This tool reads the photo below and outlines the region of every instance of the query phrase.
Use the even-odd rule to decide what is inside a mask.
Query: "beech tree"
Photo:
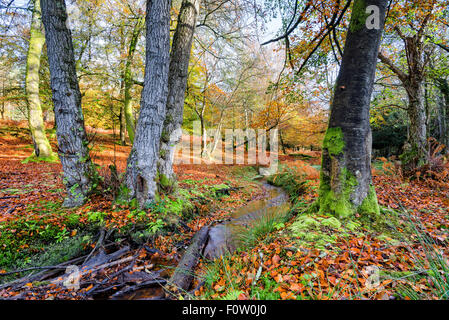
[[[48,158],[53,155],[51,147],[45,133],[45,128],[39,93],[39,79],[40,61],[44,44],[45,44],[45,39],[41,17],[41,10],[39,0],[32,1],[33,9],[30,31],[29,48],[28,47],[25,84],[26,96],[27,101],[29,126],[33,142],[34,150],[34,156],[41,158]]]
[[[448,20],[442,12],[446,6],[442,2],[434,0],[413,0],[411,1],[398,2],[393,5],[389,23],[391,31],[395,36],[399,37],[405,56],[406,66],[402,65],[400,61],[395,61],[393,57],[384,51],[379,52],[379,57],[382,63],[389,68],[400,81],[406,92],[408,101],[407,112],[409,120],[409,132],[408,143],[401,157],[405,171],[411,171],[427,163],[429,151],[428,140],[428,125],[429,121],[426,109],[426,101],[425,90],[427,71],[433,47],[429,44],[428,37],[433,38],[432,31],[438,23],[443,23]]]
[[[189,62],[192,46],[193,37],[195,30],[197,17],[199,12],[200,0],[183,0],[178,17],[177,26],[174,34],[170,58],[170,63],[168,83],[168,88],[167,111],[162,134],[160,156],[158,165],[161,185],[164,189],[173,183],[174,177],[173,165],[175,153],[176,144],[180,141],[182,134],[181,126],[183,121],[183,114],[185,93],[187,82]]]
[[[126,122],[126,127],[130,141],[132,144],[134,140],[135,130],[135,126],[132,105],[132,100],[131,91],[134,81],[132,71],[132,64],[133,60],[140,34],[143,29],[145,20],[141,17],[138,17],[133,29],[126,59],[123,74],[124,96],[123,108],[123,112],[124,118]]]
[[[137,123],[133,147],[128,159],[126,178],[126,183],[130,198],[136,198],[141,208],[150,203],[157,197],[157,163],[159,158],[160,140],[166,113],[166,109],[168,90],[168,78],[170,58],[170,16],[171,0],[147,0],[146,17],[146,60],[144,84],[142,93],[140,113]]]
[[[71,207],[82,205],[91,191],[93,185],[92,181],[94,170],[89,154],[87,137],[84,125],[83,113],[81,107],[81,95],[77,78],[71,33],[66,24],[67,18],[65,0],[41,0],[42,18],[45,29],[45,36],[47,43],[47,50],[50,72],[50,78],[54,107],[59,157],[62,165],[64,176],[64,183],[67,189],[67,196],[64,202],[64,206]]]
[[[370,102],[373,89],[378,54],[388,2],[387,0],[356,0],[353,5],[352,14],[339,73],[331,106],[328,128],[324,138],[318,203],[320,208],[320,213],[330,213],[340,218],[351,216],[357,212],[379,215],[379,209],[376,193],[372,184],[371,169],[371,156],[372,140],[370,124]],[[379,28],[368,29],[366,21],[369,16],[367,8],[373,5],[379,9]]]

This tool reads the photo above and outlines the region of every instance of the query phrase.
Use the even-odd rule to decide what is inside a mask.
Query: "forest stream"
[[[228,252],[234,252],[239,246],[242,240],[242,234],[248,229],[259,222],[262,222],[264,219],[269,220],[284,216],[290,210],[291,206],[287,194],[280,188],[272,186],[264,182],[262,186],[268,194],[262,199],[251,201],[234,212],[229,220],[209,228],[206,242],[203,246],[199,256],[211,260],[219,257]],[[130,293],[113,298],[123,300],[150,300],[165,299],[164,289],[160,286],[142,288]],[[193,238],[191,246],[185,251],[185,255],[190,255],[193,253],[189,249],[195,245]],[[182,258],[179,264],[183,262]]]

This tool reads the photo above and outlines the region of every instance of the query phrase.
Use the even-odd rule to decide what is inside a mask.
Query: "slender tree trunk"
[[[29,47],[27,56],[26,75],[25,83],[26,89],[26,94],[28,109],[28,117],[29,125],[34,147],[34,156],[43,158],[52,156],[52,150],[45,133],[45,125],[43,119],[43,115],[39,95],[39,79],[40,59],[45,41],[45,37],[43,33],[43,27],[41,19],[41,10],[39,0],[33,0],[34,7],[30,31]]]
[[[119,126],[120,144],[123,146],[127,145],[126,144],[126,128],[125,107],[123,102],[120,106],[119,119]],[[124,76],[124,71],[125,61],[121,59],[120,66],[120,70],[122,70],[121,74],[120,85],[120,97],[124,97],[124,83],[125,85]],[[119,30],[120,34],[121,41],[120,42],[120,52],[124,54],[125,48],[125,37],[123,29],[125,27],[121,26]],[[124,102],[124,98],[122,101]]]
[[[169,90],[167,104],[167,114],[165,120],[161,143],[161,151],[158,166],[162,181],[172,185],[175,178],[173,167],[176,145],[180,140],[182,136],[182,132],[181,127],[183,119],[184,100],[188,74],[188,69],[193,37],[195,29],[197,17],[201,0],[183,0],[178,18],[178,22],[174,36],[173,41],[170,59]]]
[[[59,149],[59,154],[64,174],[64,183],[67,188],[67,197],[64,202],[64,206],[71,207],[82,205],[91,191],[94,171],[87,147],[88,144],[81,105],[81,95],[76,73],[74,53],[70,29],[66,27],[67,14],[64,0],[41,0],[42,14],[47,44],[47,53],[49,62],[56,126],[56,131]]]
[[[124,76],[124,111],[127,129],[129,138],[132,144],[134,142],[135,130],[134,116],[133,114],[132,101],[131,90],[134,83],[132,72],[132,64],[138,41],[141,32],[144,25],[145,19],[139,18],[133,30],[130,43],[127,57],[125,65]]]
[[[408,108],[408,112],[410,123],[410,129],[409,150],[406,149],[401,158],[404,164],[404,169],[408,171],[412,170],[426,163],[427,163],[428,148],[427,143],[427,117],[425,99],[424,79],[422,57],[422,45],[417,36],[405,38],[407,57],[410,71],[409,76],[405,83],[405,90],[406,88],[409,103]]]
[[[404,148],[404,152],[400,157],[403,165],[404,171],[409,172],[426,163],[428,159],[427,126],[427,118],[424,93],[424,67],[425,63],[423,59],[423,45],[422,35],[418,33],[411,37],[407,37],[398,31],[399,35],[405,43],[405,50],[407,55],[407,59],[409,72],[405,73],[389,59],[381,53],[379,53],[380,60],[392,70],[398,77],[407,92],[408,100],[408,106],[407,111],[410,124],[409,129],[408,142]]]
[[[427,120],[425,104],[423,82],[421,81],[417,81],[406,87],[409,103],[408,108],[408,112],[410,123],[409,147],[401,158],[405,160],[404,163],[406,168],[411,169],[415,168],[425,163],[427,159]]]
[[[322,164],[319,197],[320,213],[332,214],[338,217],[348,217],[353,215],[357,212],[378,215],[379,211],[375,190],[372,184],[371,169],[371,157],[372,139],[369,118],[370,103],[374,82],[378,52],[386,13],[387,0],[354,0],[353,11],[335,91],[332,103],[329,123],[323,144]],[[368,5],[376,5],[380,10],[381,29],[368,30],[365,25],[366,9]]]
[[[124,105],[121,105],[120,110],[119,118],[120,126],[120,142],[122,146],[126,146],[126,122],[125,113],[125,109]]]
[[[157,164],[160,153],[160,141],[165,117],[168,91],[168,76],[170,60],[170,16],[171,0],[147,0],[146,19],[146,62],[144,88],[142,92],[141,107],[133,146],[128,161],[126,177],[126,181],[131,197],[137,199],[140,207],[144,207],[157,198]]]
[[[279,130],[279,134],[282,150],[284,155],[287,155],[287,153],[284,142],[282,132],[283,131]]]
[[[442,104],[441,108],[442,112],[441,113],[443,114],[442,119],[443,134],[441,142],[446,145],[446,148],[449,149],[449,94],[449,84],[447,80],[445,79],[438,79],[437,82],[438,87],[442,95]]]

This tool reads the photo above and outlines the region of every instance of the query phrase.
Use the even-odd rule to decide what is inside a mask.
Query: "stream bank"
[[[233,252],[242,246],[245,242],[244,235],[256,226],[270,221],[282,219],[290,211],[291,207],[288,196],[281,188],[273,186],[265,182],[261,185],[265,190],[267,195],[264,199],[250,201],[249,203],[235,211],[231,216],[229,220],[214,226],[207,226],[202,228],[195,236],[185,253],[169,282],[170,288],[176,292],[188,290],[194,278],[194,270],[200,258],[208,260],[212,260]]]

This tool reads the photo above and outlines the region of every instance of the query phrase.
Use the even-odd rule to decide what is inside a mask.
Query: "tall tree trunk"
[[[29,47],[27,56],[26,75],[25,84],[28,109],[28,121],[34,147],[34,156],[43,158],[52,156],[52,150],[45,133],[45,125],[43,119],[43,115],[39,95],[39,78],[40,60],[45,40],[41,18],[41,10],[39,0],[34,0],[33,3],[34,6],[30,31]]]
[[[319,195],[320,213],[332,214],[340,218],[351,216],[357,212],[378,215],[379,211],[375,190],[372,184],[371,169],[371,158],[372,138],[369,119],[370,102],[373,89],[378,52],[386,13],[387,0],[355,0],[353,7],[353,11],[335,91],[332,103],[329,123],[323,144],[322,164]],[[381,29],[367,29],[365,24],[366,16],[366,7],[370,5],[376,5],[380,10]]]
[[[407,57],[409,68],[409,75],[404,85],[407,93],[409,103],[408,108],[408,112],[410,123],[410,134],[408,150],[406,149],[404,153],[401,157],[406,171],[412,170],[426,163],[428,154],[427,139],[427,117],[425,101],[425,95],[423,67],[422,56],[422,44],[418,36],[405,38]]]
[[[59,149],[59,154],[64,174],[64,182],[67,188],[67,197],[64,202],[64,206],[71,207],[82,205],[91,191],[94,171],[88,150],[88,145],[81,105],[81,95],[76,73],[74,53],[70,29],[66,25],[67,17],[65,0],[41,0],[42,18],[45,28],[45,33],[47,44],[47,53],[49,62],[56,126],[56,131]]]
[[[120,110],[119,118],[120,134],[120,142],[122,146],[126,146],[126,126],[125,109],[124,105],[121,105]]]
[[[170,59],[170,16],[171,0],[147,0],[146,19],[146,62],[144,86],[142,94],[140,114],[138,119],[134,143],[128,161],[126,177],[126,181],[131,197],[137,199],[140,207],[144,207],[152,202],[157,196],[157,164],[160,153],[160,141],[165,117],[168,91],[168,78]]]
[[[284,155],[288,155],[286,150],[285,145],[283,138],[282,132],[283,131],[279,130],[279,134],[281,145],[282,150]]]
[[[449,149],[449,131],[448,133],[449,127],[449,82],[445,79],[438,79],[437,81],[437,85],[442,95],[442,105],[441,107],[443,116],[442,119],[443,135],[441,138],[441,142],[446,145],[446,148]]]
[[[134,116],[133,114],[132,101],[131,90],[134,83],[132,72],[132,64],[138,41],[141,32],[144,25],[145,19],[139,18],[133,30],[131,38],[127,57],[125,65],[124,76],[124,111],[127,129],[129,138],[132,144],[134,142],[135,130]]]
[[[172,185],[175,178],[173,168],[176,144],[180,141],[182,135],[181,124],[182,126],[185,93],[187,82],[189,63],[193,37],[195,29],[197,17],[201,0],[183,0],[178,18],[176,30],[174,35],[170,59],[170,68],[168,84],[169,90],[167,104],[167,112],[165,120],[161,143],[161,151],[158,166],[161,177],[161,181]]]
[[[123,146],[127,145],[126,144],[126,127],[125,108],[124,103],[121,103],[120,107],[119,118],[119,126],[120,144]],[[121,74],[120,85],[120,97],[124,97],[124,71],[125,61],[121,59],[120,66],[120,70],[122,70]],[[121,38],[120,43],[120,52],[124,54],[125,48],[125,37],[123,29],[125,27],[121,26],[119,30],[120,38]],[[124,99],[121,101],[124,102]]]
[[[379,59],[396,74],[407,92],[408,102],[407,112],[410,124],[409,129],[408,142],[404,148],[404,152],[400,157],[403,165],[404,171],[409,172],[426,163],[428,159],[427,126],[427,118],[424,93],[424,82],[425,78],[424,73],[425,65],[423,49],[424,45],[423,40],[422,29],[413,36],[405,36],[397,27],[396,30],[398,34],[405,44],[405,50],[407,57],[408,69],[408,73],[404,72],[387,57],[379,52]]]

